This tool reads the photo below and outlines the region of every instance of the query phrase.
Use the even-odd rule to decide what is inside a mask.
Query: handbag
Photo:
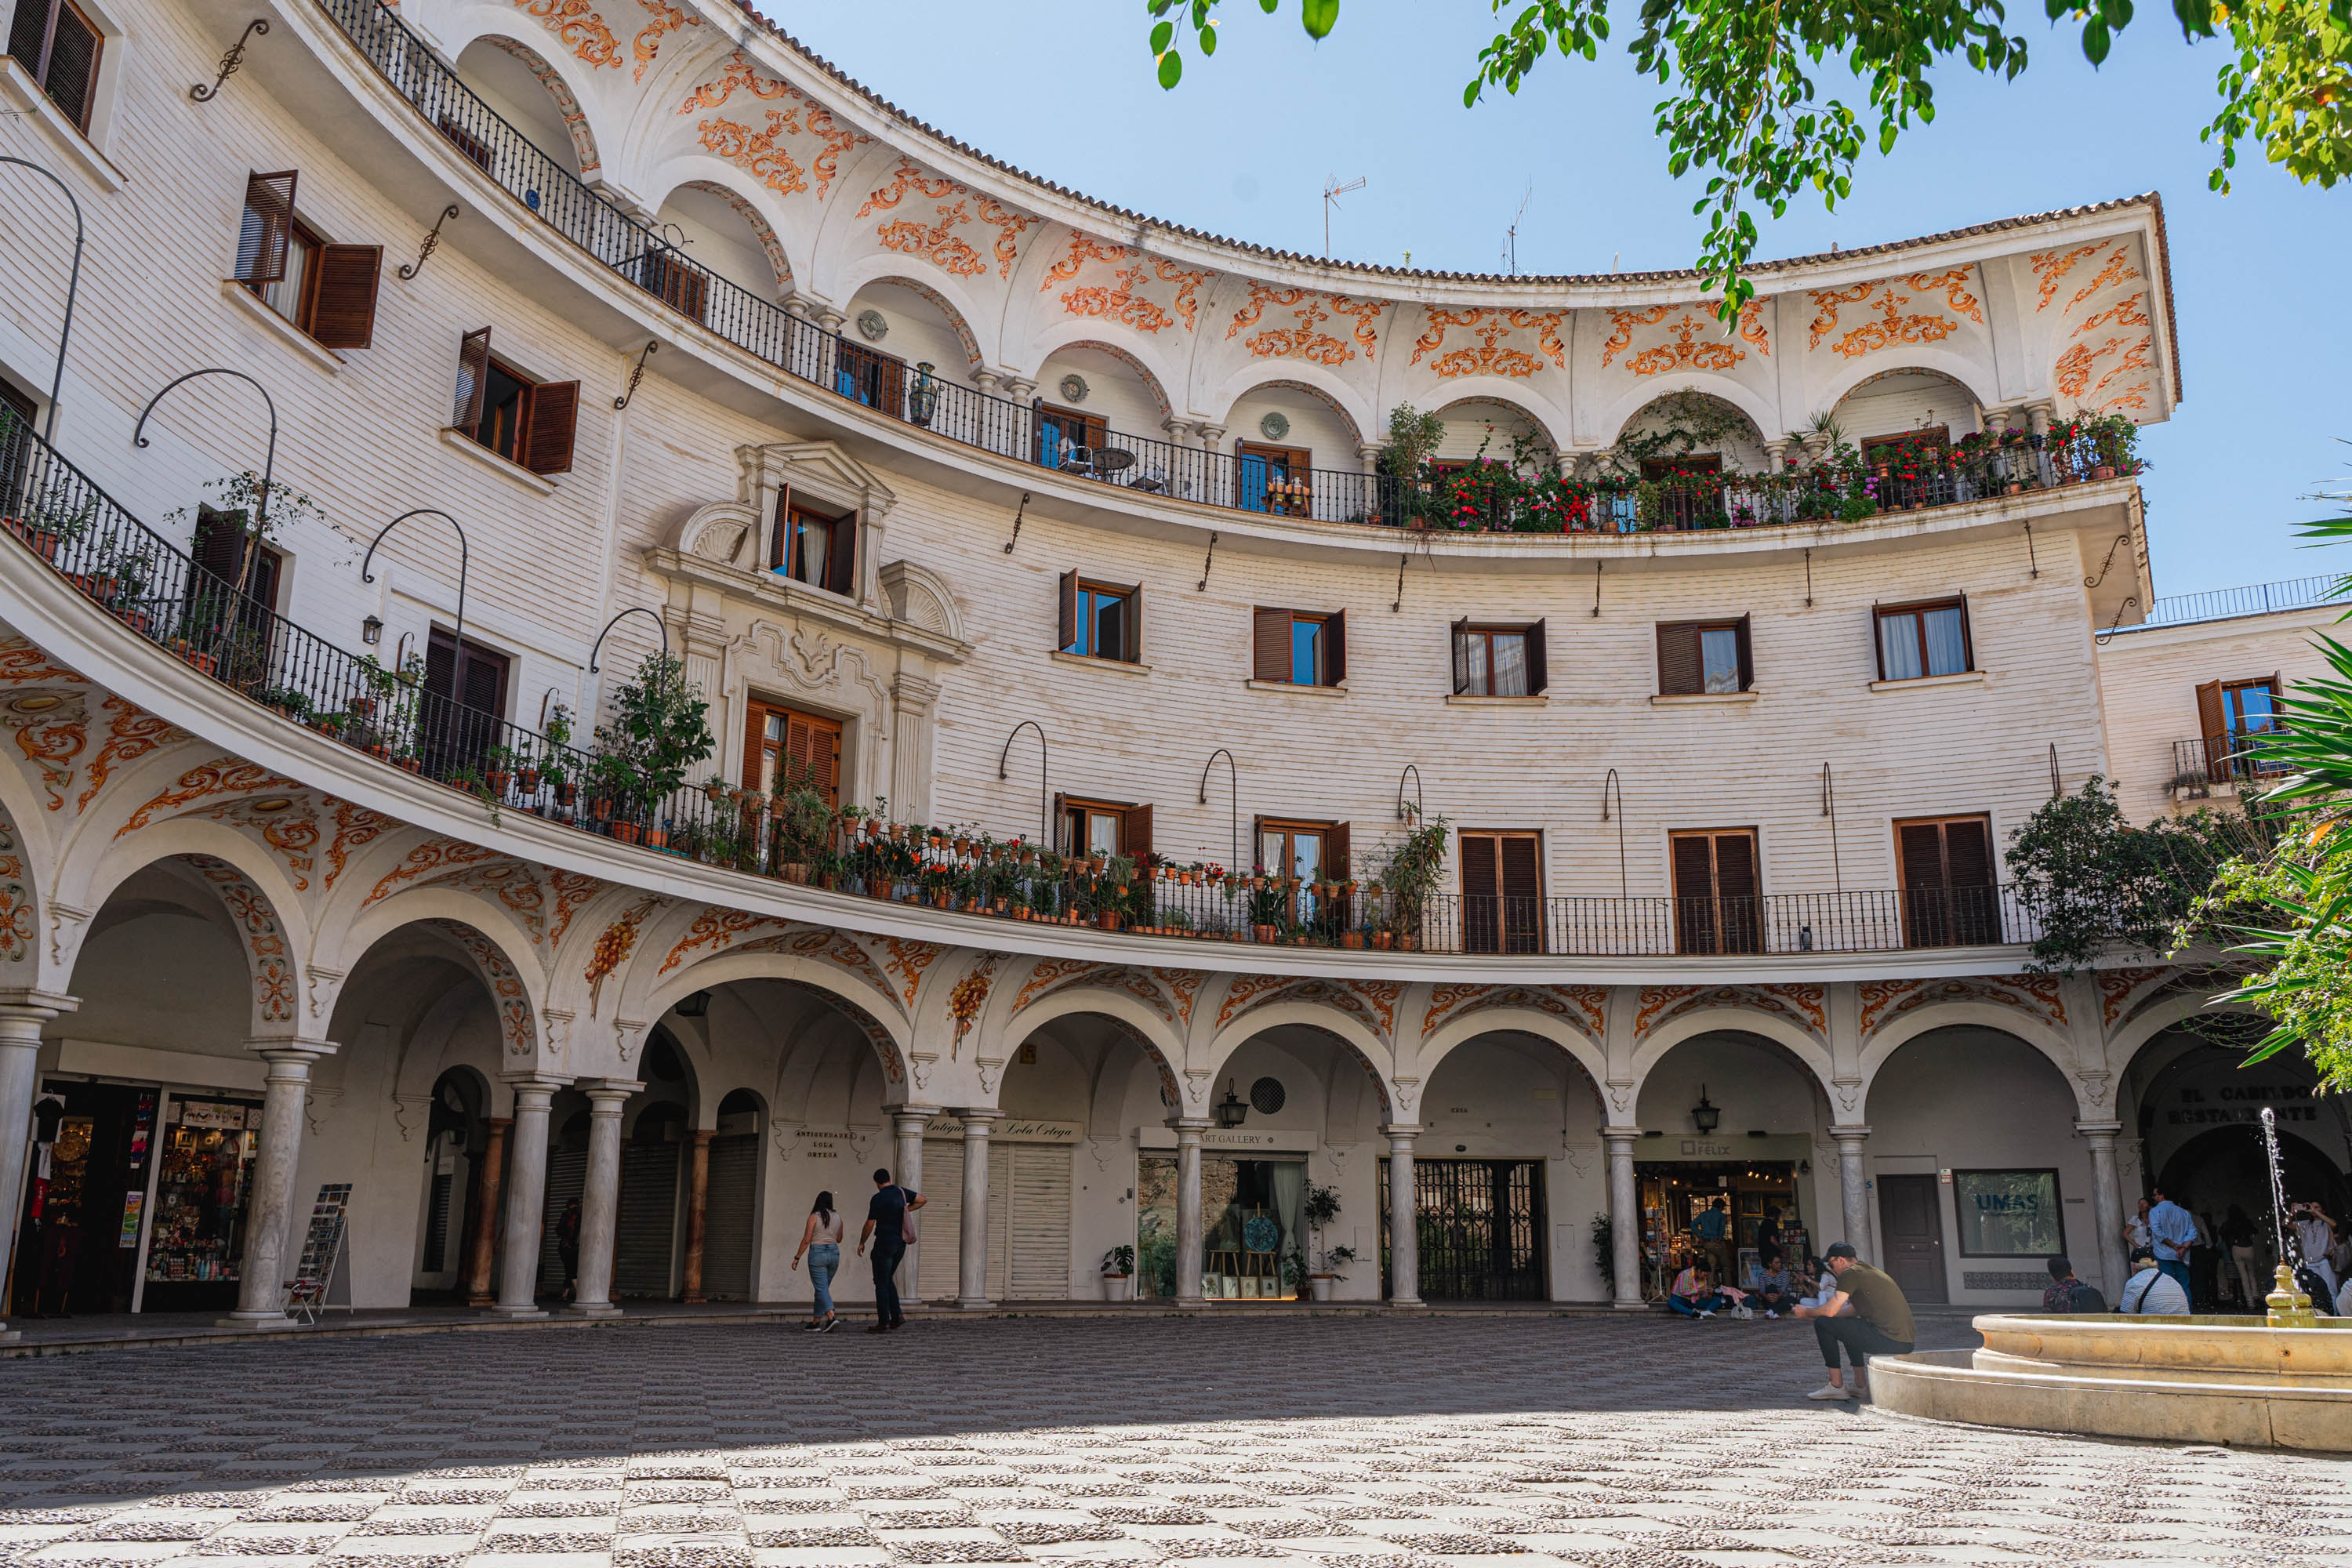
[[[903,1244],[913,1245],[919,1241],[919,1226],[915,1212],[910,1202],[902,1210],[901,1237]],[[915,1195],[899,1187],[902,1196],[909,1200]]]

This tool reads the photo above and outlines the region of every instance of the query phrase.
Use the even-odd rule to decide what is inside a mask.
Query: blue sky
[[[1299,28],[1296,0],[1269,18],[1246,0],[1226,0],[1218,57],[1188,52],[1186,81],[1171,94],[1153,83],[1141,0],[1035,0],[1017,8],[929,0],[772,11],[803,43],[919,119],[1039,176],[1174,223],[1309,254],[1321,250],[1325,179],[1369,179],[1332,216],[1332,255],[1465,271],[1500,269],[1506,232],[1532,185],[1517,245],[1521,272],[1582,272],[1688,266],[1697,252],[1696,182],[1669,178],[1649,112],[1657,92],[1614,44],[1591,63],[1549,57],[1519,93],[1464,109],[1459,93],[1493,19],[1479,3],[1347,5],[1335,36],[1316,46]],[[1765,257],[1879,242],[2156,189],[2166,200],[2186,397],[2172,421],[2147,432],[2146,489],[2158,594],[2169,595],[2347,568],[2350,562],[2300,548],[2290,526],[2322,510],[2303,497],[2352,475],[2352,410],[2343,391],[2352,358],[2352,315],[2340,296],[2352,245],[2352,193],[2306,187],[2245,153],[2231,196],[2208,190],[2211,152],[2196,134],[2212,114],[2222,47],[2183,45],[2164,7],[2147,6],[2095,73],[2074,41],[2023,5],[2011,8],[2032,49],[2027,76],[2011,83],[1949,70],[1937,79],[1938,116],[1886,158],[1865,156],[1854,196],[1834,214],[1801,205],[1765,229]]]

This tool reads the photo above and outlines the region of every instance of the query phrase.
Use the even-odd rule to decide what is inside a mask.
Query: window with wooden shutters
[[[771,550],[771,569],[779,575],[847,596],[856,596],[856,561],[858,519],[856,512],[839,514],[795,497],[788,486],[779,492],[776,521]]]
[[[1752,656],[1750,650],[1748,616],[1735,620],[1661,624],[1656,628],[1660,694],[1664,695],[1734,694],[1752,687]]]
[[[1533,953],[1544,951],[1540,835],[1530,832],[1465,830],[1459,834],[1462,884],[1462,934],[1465,952],[1497,953]]]
[[[494,452],[541,476],[568,472],[573,462],[580,383],[538,383],[490,352],[491,329],[486,327],[466,334],[461,342],[451,427]]]
[[[450,115],[443,114],[438,121],[438,129],[460,152],[487,174],[493,172],[494,155],[488,143],[481,137],[461,126]]]
[[[10,28],[8,52],[19,61],[54,104],[78,130],[89,132],[105,37],[92,19],[70,0],[17,0]]]
[[[1259,608],[1253,614],[1253,679],[1259,681],[1309,686],[1336,686],[1345,679],[1344,612],[1324,615],[1298,611]]]
[[[1454,693],[1467,696],[1521,697],[1540,694],[1548,685],[1548,657],[1545,621],[1528,626],[1490,626],[1475,624],[1466,619],[1453,624]]]
[[[1310,451],[1244,441],[1236,443],[1240,504],[1247,509],[1287,515],[1308,515],[1312,507]]]
[[[1151,824],[1150,806],[1076,797],[1056,793],[1055,805],[1060,852],[1071,856],[1139,856],[1150,853]],[[1142,835],[1140,847],[1129,838],[1131,832]]]
[[[268,174],[249,174],[236,249],[235,280],[251,287],[285,281],[293,239],[295,193],[299,174],[295,170]]]
[[[840,721],[753,699],[749,702],[743,778],[744,788],[767,795],[807,786],[833,807],[839,804],[843,727]]]
[[[1977,816],[1899,821],[1895,825],[1902,883],[1905,945],[1911,947],[1997,944],[2001,939],[1996,869],[1989,817]]]
[[[1676,951],[1685,954],[1751,953],[1762,951],[1759,865],[1756,832],[1751,828],[1679,831],[1670,834],[1670,855],[1674,881]]]
[[[18,509],[18,499],[23,493],[32,452],[31,436],[36,427],[37,408],[34,397],[5,380],[0,380],[0,513],[14,514]]]
[[[698,321],[704,321],[708,290],[708,276],[678,251],[664,245],[649,249],[629,268],[638,284],[673,308]]]
[[[1034,449],[1033,456],[1041,466],[1057,468],[1091,460],[1079,453],[1082,447],[1087,454],[1105,444],[1108,427],[1103,418],[1040,401],[1034,410]]]
[[[841,395],[897,418],[905,417],[905,362],[897,358],[845,340],[836,340],[835,390]]]
[[[297,321],[320,345],[332,349],[368,349],[372,344],[383,257],[381,246],[321,245],[312,260],[304,316]]]
[[[1075,571],[1063,574],[1059,585],[1059,649],[1068,654],[1123,662],[1139,661],[1140,588],[1107,585],[1083,579]]]
[[[1874,613],[1880,680],[1892,681],[1960,674],[1974,668],[1965,595],[1948,600],[1878,607]]]
[[[469,636],[465,643],[462,672],[457,669],[457,647],[452,634],[435,627],[428,639],[425,687],[426,692],[446,701],[454,700],[471,710],[495,718],[504,718],[509,661],[507,657],[481,646]]]

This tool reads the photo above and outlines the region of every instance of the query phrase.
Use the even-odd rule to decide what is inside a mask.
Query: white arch
[[[624,989],[624,1002],[649,1022],[660,1019],[688,994],[740,981],[772,980],[790,982],[837,1004],[848,1021],[874,1044],[888,1084],[885,1103],[902,1102],[908,1088],[906,1059],[914,1046],[910,1027],[890,997],[868,986],[861,990],[843,969],[798,953],[765,952],[730,952],[706,957],[653,981],[641,992],[633,984]],[[876,1039],[868,1026],[881,1030],[884,1039]]]
[[[1369,396],[1346,378],[1318,364],[1296,359],[1250,360],[1227,374],[1202,401],[1209,424],[1229,425],[1234,405],[1251,392],[1276,383],[1294,384],[1296,389],[1327,397],[1358,434],[1360,444],[1364,431],[1381,427]]]
[[[97,912],[131,875],[167,859],[215,861],[230,875],[225,878],[195,867],[215,890],[234,939],[247,957],[252,1003],[250,1037],[296,1037],[302,1033],[300,983],[311,953],[311,935],[297,894],[280,868],[253,840],[224,823],[205,818],[171,818],[111,843],[92,868],[82,894],[83,906]],[[70,980],[91,921],[76,923],[70,952],[60,941],[58,963],[63,979]]]
[[[775,196],[739,167],[698,148],[663,159],[649,174],[647,190],[661,193],[649,203],[656,214],[680,191],[691,190],[724,200],[742,221],[755,247],[768,258],[779,291],[792,288],[801,264],[786,237],[792,226],[780,225],[768,208]],[[749,287],[742,279],[730,278],[728,281]]]
[[[545,1031],[546,990],[544,971],[535,959],[521,963],[518,957],[533,953],[530,937],[503,906],[452,888],[426,886],[407,889],[365,909],[340,935],[331,967],[347,975],[354,972],[374,945],[405,926],[421,923],[442,927],[438,933],[459,948],[478,975],[499,1014],[508,1058],[522,1063],[539,1058],[549,1045]],[[465,932],[483,944],[481,951],[470,951]]]
[[[1035,380],[1043,377],[1045,362],[1063,350],[1090,349],[1122,362],[1139,376],[1165,417],[1175,409],[1168,387],[1182,384],[1181,370],[1168,363],[1150,342],[1132,333],[1133,341],[1122,343],[1107,341],[1104,330],[1108,323],[1090,318],[1060,321],[1034,336],[1025,353],[1029,363],[1023,374]]]
[[[2140,1052],[2158,1036],[2197,1015],[2241,1016],[2271,1021],[2260,1009],[2242,1005],[2214,1007],[2208,998],[2194,993],[2185,993],[2156,1001],[2122,1025],[2105,1042],[2102,1065],[2112,1083],[2113,1102],[2097,1110],[2101,1118],[2120,1117],[2128,1076]]]
[[[1813,399],[1819,407],[1832,410],[1864,383],[1886,374],[1906,371],[1930,372],[1951,381],[1979,406],[1998,406],[1999,397],[1988,395],[1989,369],[1964,356],[1928,345],[1904,344],[1896,353],[1901,363],[1873,363],[1865,361],[1849,364],[1822,384]]]
[[[1869,1091],[1876,1075],[1889,1057],[1905,1044],[1935,1029],[1969,1026],[2013,1037],[2045,1057],[2070,1086],[2080,1102],[2083,1093],[2072,1044],[2065,1036],[2014,1008],[1981,1000],[1956,1000],[1925,1006],[1888,1022],[1869,1038],[1861,1050],[1858,1070],[1863,1080],[1862,1101],[1866,1110]],[[2097,1106],[2083,1106],[2085,1120],[2105,1114]]]
[[[516,59],[541,86],[556,116],[568,132],[583,178],[601,172],[603,165],[601,148],[614,139],[599,130],[591,107],[602,96],[584,73],[581,63],[566,49],[545,50],[512,32],[511,14],[483,8],[475,14],[481,25],[471,28],[458,27],[447,46],[446,59],[456,63],[476,43],[486,43]]]
[[[1452,1053],[1472,1040],[1490,1033],[1514,1032],[1539,1037],[1557,1047],[1586,1072],[1597,1095],[1602,1094],[1609,1079],[1606,1058],[1601,1047],[1564,1019],[1529,1005],[1512,1004],[1480,1009],[1475,1008],[1444,1022],[1437,1031],[1423,1038],[1414,1066],[1424,1086],[1432,1079],[1438,1066]]]
[[[1664,374],[1628,389],[1607,405],[1594,424],[1605,447],[1617,442],[1636,416],[1658,400],[1675,393],[1693,392],[1716,398],[1738,409],[1750,420],[1760,439],[1770,439],[1780,419],[1777,409],[1760,395],[1732,377],[1695,371]]]
[[[1836,1070],[1828,1047],[1818,1037],[1782,1016],[1744,1005],[1712,1006],[1664,1023],[1638,1042],[1626,1071],[1633,1083],[1632,1102],[1638,1106],[1641,1090],[1656,1064],[1675,1047],[1700,1035],[1732,1032],[1757,1035],[1788,1049],[1811,1075],[1822,1094],[1836,1105]]]
[[[1049,994],[1015,1013],[1003,1026],[1006,1044],[1017,1044],[1062,1017],[1097,1014],[1123,1024],[1160,1070],[1164,1100],[1171,1098],[1171,1114],[1182,1110],[1181,1066],[1186,1058],[1183,1037],[1157,1010],[1131,994],[1089,984]]]
[[[1486,404],[1505,409],[1523,419],[1556,451],[1560,448],[1560,442],[1546,419],[1522,396],[1507,396],[1497,393],[1478,391],[1452,398],[1432,411],[1442,417],[1454,409],[1474,404]]]
[[[1235,1053],[1255,1037],[1287,1025],[1317,1029],[1338,1039],[1368,1070],[1380,1088],[1384,1119],[1394,1116],[1396,1097],[1391,1076],[1394,1067],[1394,1055],[1362,1021],[1318,1000],[1277,1001],[1249,1010],[1213,1034],[1207,1048],[1205,1064],[1211,1082]]]

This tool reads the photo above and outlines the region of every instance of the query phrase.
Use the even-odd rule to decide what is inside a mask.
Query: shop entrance
[[[1799,1212],[1795,1161],[1637,1163],[1642,1217],[1643,1289],[1646,1300],[1663,1300],[1678,1271],[1694,1258],[1718,1250],[1705,1245],[1700,1216],[1719,1201],[1726,1219],[1719,1258],[1709,1261],[1729,1264],[1732,1283],[1743,1285],[1770,1243],[1800,1265],[1811,1247]]]
[[[132,1308],[159,1092],[152,1089],[54,1079],[44,1084],[36,1119],[36,1140],[11,1281],[10,1316],[46,1317],[129,1311]]]
[[[1298,1295],[1298,1282],[1285,1260],[1304,1256],[1306,1238],[1302,1218],[1306,1184],[1304,1159],[1243,1159],[1204,1154],[1201,1162],[1203,1228],[1202,1295],[1209,1300],[1289,1300]],[[1172,1154],[1146,1153],[1140,1158],[1138,1205],[1138,1298],[1173,1298],[1176,1293],[1176,1160]]]
[[[1424,1300],[1540,1300],[1548,1298],[1543,1164],[1541,1161],[1415,1160],[1414,1173],[1419,1293]],[[1381,1183],[1383,1295],[1389,1293],[1387,1186]]]

